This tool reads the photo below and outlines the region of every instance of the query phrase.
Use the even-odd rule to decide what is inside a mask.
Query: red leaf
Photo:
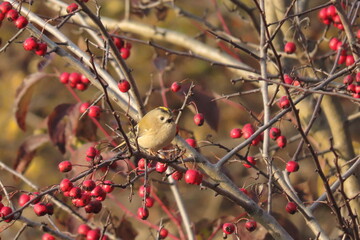
[[[14,107],[15,117],[19,127],[24,131],[26,130],[26,126],[25,122],[26,116],[28,109],[32,96],[34,89],[37,83],[44,78],[49,76],[49,74],[40,72],[29,75],[29,76],[26,77],[22,83],[17,89],[15,99],[15,105]]]
[[[23,142],[19,148],[16,159],[14,164],[14,168],[17,172],[24,173],[31,162],[36,153],[36,150],[45,143],[49,141],[49,136],[46,134],[41,134],[39,135],[34,135],[30,136]]]

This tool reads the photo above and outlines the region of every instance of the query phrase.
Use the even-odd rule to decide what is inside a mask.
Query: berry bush
[[[1,96],[0,121],[3,128],[0,140],[0,233],[2,239],[85,239],[89,240],[124,239],[172,239],[176,240],[213,239],[359,239],[360,199],[359,171],[360,33],[360,3],[356,0],[303,1],[235,0],[216,1],[130,0],[77,0],[73,1],[53,0],[9,0],[0,2],[0,86]],[[159,106],[170,107],[175,117],[178,132],[171,144],[156,152],[140,148],[136,142],[136,125],[145,113]],[[158,126],[152,121],[145,123],[147,130],[159,131]]]

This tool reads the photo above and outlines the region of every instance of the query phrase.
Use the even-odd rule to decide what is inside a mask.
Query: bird
[[[135,131],[128,134],[129,139],[132,145],[135,145],[136,140],[140,148],[144,149],[152,153],[154,153],[167,146],[172,142],[176,135],[176,125],[172,111],[168,107],[160,106],[150,111],[144,116],[143,116],[139,122],[135,127]],[[121,143],[117,148],[125,144],[126,143]]]

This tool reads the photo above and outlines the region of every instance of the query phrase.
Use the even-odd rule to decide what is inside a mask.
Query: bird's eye
[[[164,119],[163,115],[162,117],[161,115],[160,120],[163,121]]]

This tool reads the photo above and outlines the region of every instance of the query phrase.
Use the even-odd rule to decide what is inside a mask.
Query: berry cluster
[[[281,130],[279,128],[273,127],[272,127],[269,132],[269,135],[271,139],[276,140],[278,147],[282,148],[286,147],[287,141],[286,137],[281,135]]]
[[[99,228],[95,229],[91,229],[87,224],[82,224],[78,227],[77,232],[80,236],[86,237],[87,240],[100,240],[101,234],[101,232]],[[109,239],[107,235],[104,234],[101,240],[107,240]]]
[[[35,192],[33,193],[25,194],[21,194],[18,200],[18,203],[21,207],[28,203],[30,200],[33,207],[34,212],[37,216],[52,215],[54,212],[54,207],[52,203],[48,203],[42,202],[40,197],[37,195],[41,194],[39,192]]]
[[[344,30],[344,27],[341,21],[340,17],[337,12],[336,7],[333,5],[328,6],[330,7],[322,8],[320,11],[318,15],[320,19],[324,24],[329,25],[330,25],[332,22],[334,26],[340,30]],[[343,8],[345,8],[345,7],[343,4]]]
[[[14,10],[12,4],[6,1],[5,1],[0,4],[0,27],[4,18],[7,18],[9,22],[14,22],[15,26],[19,29],[21,29],[27,26],[28,22],[27,18],[18,14],[20,13],[15,9]]]
[[[347,45],[345,44],[337,38],[333,37],[329,42],[329,48],[335,51],[342,49],[340,53],[340,55],[337,64],[340,65],[345,63],[346,66],[350,66],[350,65],[354,64],[355,61],[353,55],[347,51]]]
[[[224,234],[224,238],[228,235],[234,233],[236,228],[234,224],[232,223],[224,223],[222,227],[223,232]],[[253,220],[250,219],[245,222],[245,226],[246,230],[250,232],[254,231],[257,227],[257,222]]]
[[[355,98],[360,98],[360,72],[358,72],[355,77],[351,74],[344,77],[343,82],[345,85],[348,92]],[[355,79],[355,84],[354,82]]]
[[[99,118],[101,113],[101,109],[100,107],[96,105],[90,106],[90,103],[86,102],[85,102],[80,105],[80,113],[83,113],[87,112],[87,114],[91,117],[95,118]]]
[[[290,75],[286,74],[284,74],[284,83],[295,86],[299,86],[301,85],[299,81],[298,80],[294,80]]]
[[[24,39],[23,46],[24,50],[29,51],[34,51],[36,55],[40,56],[44,56],[46,54],[47,50],[47,44],[44,42],[39,41],[39,40],[34,37],[30,37],[25,40]]]
[[[127,59],[130,57],[130,51],[132,47],[131,43],[127,42],[124,42],[121,38],[117,37],[112,37],[113,42],[120,52],[122,58],[126,60]]]
[[[59,77],[59,81],[64,84],[66,85],[67,84],[72,88],[82,91],[86,90],[88,87],[90,83],[89,79],[84,75],[76,72],[69,73],[67,72],[63,72]]]
[[[244,139],[246,139],[250,138],[255,132],[255,127],[251,124],[247,123],[249,124],[245,124],[242,129],[238,128],[235,128],[230,131],[230,137],[235,139],[236,138],[241,138],[243,135]],[[256,138],[252,140],[251,145],[253,146],[257,146],[259,142],[263,140],[263,135],[261,134],[256,137]]]

